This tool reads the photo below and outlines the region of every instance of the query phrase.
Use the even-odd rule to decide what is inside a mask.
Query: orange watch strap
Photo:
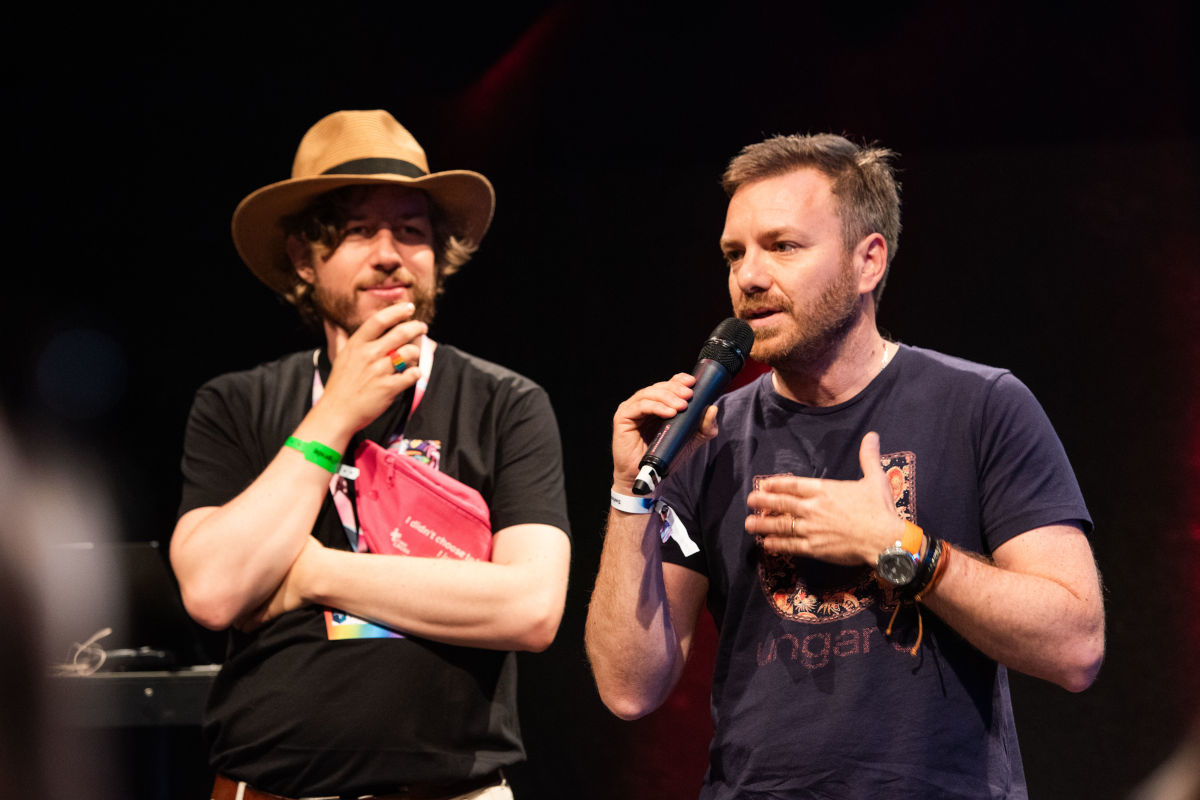
[[[924,538],[923,529],[914,523],[905,520],[905,532],[901,541],[901,547],[915,556],[920,556]]]

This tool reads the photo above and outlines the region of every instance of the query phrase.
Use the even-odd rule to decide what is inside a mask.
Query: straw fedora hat
[[[295,285],[295,273],[286,251],[282,219],[303,209],[314,197],[333,189],[354,185],[392,184],[422,189],[440,209],[452,236],[477,244],[482,240],[494,213],[494,189],[486,177],[474,171],[458,170],[430,173],[425,153],[414,137],[385,110],[341,111],[326,116],[309,129],[301,141],[294,160],[291,178],[259,189],[242,200],[232,216],[232,235],[238,252],[257,277],[277,292],[286,293]]]

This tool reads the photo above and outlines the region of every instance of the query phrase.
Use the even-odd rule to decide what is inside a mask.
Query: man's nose
[[[372,239],[372,264],[377,270],[390,272],[403,266],[403,259],[401,250],[398,242],[388,227],[384,226],[379,228],[375,233]]]
[[[754,294],[764,291],[769,288],[771,281],[770,272],[763,252],[756,248],[749,248],[734,266],[733,271],[733,279],[739,290],[746,294]]]

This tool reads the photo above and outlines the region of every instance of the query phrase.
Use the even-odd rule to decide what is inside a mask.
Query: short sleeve
[[[1008,540],[1028,530],[1059,522],[1078,522],[1086,533],[1091,533],[1092,522],[1077,481],[1064,449],[1045,412],[1026,386],[1006,371],[993,382],[982,406],[983,418],[978,445],[981,522],[984,538],[992,551]]]
[[[180,515],[199,507],[223,505],[247,488],[269,464],[311,404],[312,366],[311,351],[292,355],[247,371],[228,373],[207,383],[198,390],[190,412],[185,433],[182,462],[183,485]]]
[[[493,530],[498,530],[518,524],[536,523],[552,525],[569,532],[566,506],[561,444],[556,418],[547,395],[539,386],[517,393],[505,417],[498,441],[495,470],[495,482],[489,504]]]
[[[678,519],[677,523],[685,527],[691,540],[699,547],[698,551],[690,555],[685,555],[676,541],[671,537],[660,546],[663,562],[686,567],[710,578],[707,557],[707,543],[704,534],[701,506],[698,499],[702,495],[710,444],[706,444],[675,470],[661,483],[658,495],[675,513]],[[662,522],[657,514],[651,514],[649,521],[661,529]]]
[[[210,382],[198,391],[189,415],[185,434],[181,467],[183,475],[182,497],[179,515],[199,507],[223,505],[247,487],[262,469],[254,464],[251,452],[236,421],[246,417],[246,409],[232,407],[237,405],[237,399]]]

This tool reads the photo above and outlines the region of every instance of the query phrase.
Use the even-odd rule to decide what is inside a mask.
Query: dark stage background
[[[1041,399],[1070,453],[1096,521],[1094,545],[1107,588],[1109,655],[1095,687],[1078,696],[1017,675],[1012,692],[1033,797],[1123,797],[1175,748],[1197,712],[1198,502],[1200,428],[1193,394],[1200,386],[1197,57],[1195,12],[1184,2],[965,5],[940,1],[864,5],[744,3],[705,13],[617,4],[523,3],[418,11],[394,5],[166,9],[135,17],[97,7],[64,20],[27,6],[7,30],[15,46],[4,53],[5,145],[16,174],[7,191],[2,406],[27,458],[45,458],[50,440],[70,451],[70,466],[97,479],[114,498],[120,539],[167,541],[175,520],[181,433],[194,390],[209,377],[309,346],[314,340],[238,259],[228,233],[231,210],[248,191],[288,176],[295,145],[310,124],[337,108],[389,108],[425,145],[434,168],[474,168],[490,176],[498,192],[498,214],[478,257],[450,283],[433,335],[531,376],[550,391],[562,428],[575,547],[568,611],[554,647],[522,661],[523,717],[531,761],[513,777],[521,797],[693,797],[705,759],[707,700],[702,669],[662,713],[629,725],[600,706],[581,650],[583,618],[598,560],[609,478],[608,430],[614,406],[635,389],[691,364],[704,336],[729,310],[717,241],[726,204],[716,181],[728,157],[765,134],[830,130],[899,150],[906,226],[880,313],[881,326],[898,340],[1009,368]],[[204,774],[198,738],[181,737],[178,772]]]

